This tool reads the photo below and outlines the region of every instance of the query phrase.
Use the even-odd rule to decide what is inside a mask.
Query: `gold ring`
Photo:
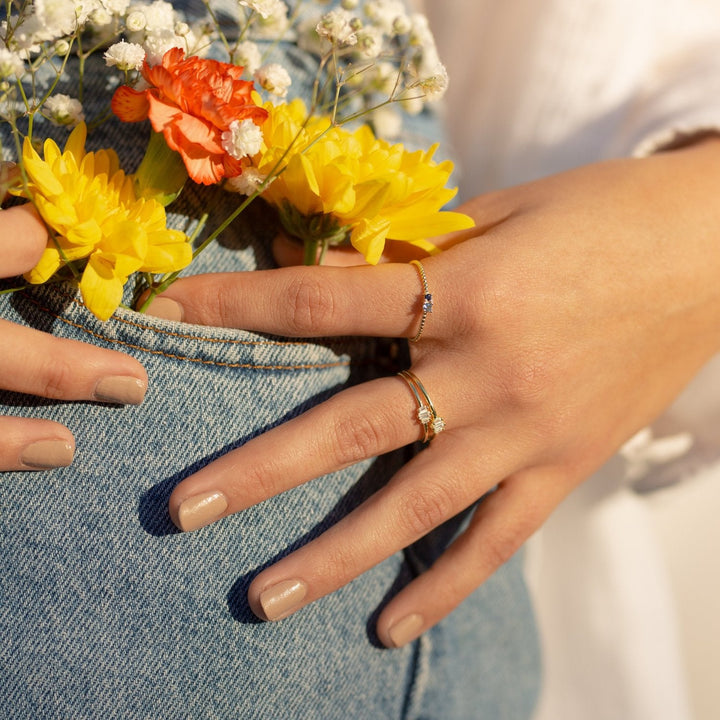
[[[422,442],[427,443],[444,430],[446,426],[443,417],[439,416],[423,385],[414,373],[409,370],[403,370],[397,374],[405,380],[411,391],[418,405],[416,416],[423,429],[423,435]]]
[[[418,260],[412,260],[411,263],[417,268],[423,288],[420,326],[414,337],[410,338],[410,342],[417,342],[420,338],[423,332],[428,314],[432,312],[433,308],[433,297],[429,290],[426,274],[422,263]]]

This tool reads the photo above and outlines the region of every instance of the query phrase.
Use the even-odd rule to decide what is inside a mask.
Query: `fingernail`
[[[423,617],[419,614],[414,613],[404,617],[393,624],[388,630],[388,634],[394,647],[398,648],[403,646],[420,636],[423,625]]]
[[[34,442],[23,449],[20,459],[21,463],[29,468],[38,469],[48,469],[69,466],[72,462],[74,454],[74,448],[72,444],[63,440],[44,440]]]
[[[290,614],[298,608],[307,594],[307,585],[299,579],[291,579],[276,584],[263,591],[259,597],[260,604],[268,621],[278,620]]]
[[[157,317],[174,321],[183,321],[183,309],[181,305],[175,301],[168,298],[159,297],[152,300],[147,309],[146,314]]]
[[[227,499],[222,493],[215,491],[205,493],[188,498],[181,503],[178,512],[179,527],[184,531],[192,531],[207,525],[220,518],[228,506]]]
[[[138,378],[127,376],[110,376],[101,379],[95,386],[94,395],[94,399],[98,401],[117,404],[128,404],[137,405],[141,404],[144,398],[146,390],[146,383]]]

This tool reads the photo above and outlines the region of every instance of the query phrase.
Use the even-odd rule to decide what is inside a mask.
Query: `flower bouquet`
[[[133,279],[132,296],[150,298],[164,289],[259,197],[273,210],[287,234],[303,244],[305,264],[321,263],[329,246],[350,245],[372,265],[380,260],[387,242],[407,242],[430,254],[436,250],[427,238],[473,225],[469,217],[442,209],[456,192],[447,187],[453,164],[432,159],[438,145],[412,151],[381,137],[395,137],[403,125],[399,112],[417,113],[442,94],[448,82],[424,15],[409,14],[398,0],[345,0],[331,10],[318,2],[296,2],[292,8],[280,0],[241,0],[225,5],[207,1],[191,23],[163,0],[143,4],[120,0],[38,0],[32,3],[9,2],[0,52],[0,110],[5,127],[3,153],[18,160],[14,173],[6,173],[4,192],[31,201],[48,228],[48,246],[38,265],[25,278],[31,285],[66,279],[78,283],[84,303],[98,318],[106,321],[123,301],[128,280]],[[234,194],[227,216],[212,227],[205,212],[196,217],[191,235],[168,226],[167,218],[188,182]],[[138,143],[137,132],[115,133],[115,143],[89,151],[86,146],[111,120],[150,128],[140,165],[130,170],[118,159],[125,143]],[[300,84],[295,99],[290,68],[272,57],[280,44],[291,45],[312,57],[311,83]],[[87,73],[100,55],[104,61],[105,98],[89,97]],[[51,125],[72,129],[61,148],[48,130]]]

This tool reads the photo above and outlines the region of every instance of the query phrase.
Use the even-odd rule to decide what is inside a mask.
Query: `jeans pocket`
[[[412,665],[412,649],[382,653],[372,631],[374,615],[388,593],[409,577],[402,554],[395,555],[343,589],[279,623],[258,623],[247,606],[246,589],[258,570],[312,539],[365,499],[404,462],[401,450],[312,481],[194,533],[177,533],[166,512],[169,493],[180,480],[217,457],[351,384],[392,371],[394,353],[386,340],[340,340],[324,343],[269,338],[245,332],[173,323],[122,309],[106,324],[93,319],[74,294],[60,287],[42,287],[0,300],[0,316],[66,337],[125,352],[137,358],[149,372],[149,387],[144,403],[138,407],[52,401],[0,392],[0,414],[46,417],[66,424],[76,436],[76,457],[71,467],[36,473],[5,473],[0,480],[0,532],[4,549],[0,561],[0,631],[6,640],[0,653],[0,696],[11,717],[308,717],[308,707],[316,717],[399,717]]]

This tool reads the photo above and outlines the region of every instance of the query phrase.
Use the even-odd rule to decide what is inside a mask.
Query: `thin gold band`
[[[417,342],[420,338],[423,332],[426,322],[428,314],[432,312],[433,308],[433,297],[429,290],[426,274],[422,263],[418,260],[412,260],[410,263],[416,267],[423,287],[422,307],[422,311],[419,329],[414,337],[410,338],[410,342]]]
[[[397,374],[405,380],[413,394],[418,405],[416,416],[423,429],[423,435],[422,442],[427,443],[445,429],[445,422],[443,418],[439,416],[428,394],[423,385],[416,375],[409,370],[403,370]]]

